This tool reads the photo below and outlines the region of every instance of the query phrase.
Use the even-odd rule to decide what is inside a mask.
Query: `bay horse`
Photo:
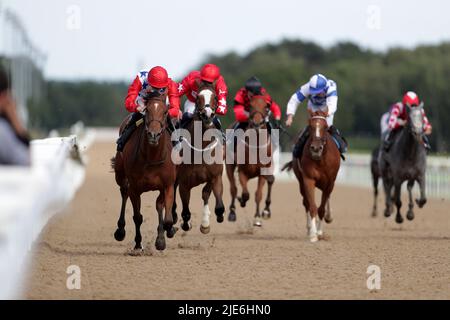
[[[236,214],[235,199],[239,200],[241,207],[245,207],[250,197],[248,186],[248,180],[258,177],[257,189],[255,193],[256,210],[254,218],[254,226],[262,226],[261,217],[268,220],[271,216],[271,211],[270,207],[271,201],[271,192],[275,179],[274,175],[262,170],[271,168],[272,162],[272,147],[271,138],[267,130],[266,118],[268,117],[269,107],[263,96],[253,96],[250,102],[249,121],[248,127],[243,137],[237,133],[232,136],[237,145],[233,143],[231,147],[227,148],[227,152],[233,153],[233,157],[227,157],[226,170],[228,179],[230,183],[231,203],[229,209],[230,210],[228,220],[232,222],[236,221]],[[261,215],[260,208],[260,203],[262,199],[262,193],[264,185],[267,180],[268,186],[268,190],[265,202],[265,206]],[[237,167],[238,171],[239,181],[242,188],[242,197],[237,197],[237,187],[234,174]],[[241,164],[237,157],[243,154],[246,159]],[[255,133],[254,139],[247,138],[248,133]],[[241,147],[244,144],[244,151],[242,154]],[[229,158],[233,158],[230,164]],[[233,123],[231,127],[236,126]],[[265,158],[263,162],[262,156]]]
[[[282,170],[289,169],[293,169],[296,176],[299,182],[300,192],[303,197],[303,204],[305,208],[307,217],[307,230],[310,241],[315,242],[323,238],[322,221],[324,218],[326,223],[332,223],[331,213],[329,203],[330,198],[340,166],[340,153],[337,146],[328,130],[327,118],[327,112],[319,111],[311,114],[308,127],[309,133],[309,137],[304,147],[301,159],[295,158],[284,166]],[[315,201],[315,191],[316,187],[322,191],[320,206],[318,208]]]
[[[170,136],[167,130],[167,121],[168,108],[165,102],[165,97],[153,97],[146,102],[146,110],[143,120],[137,121],[139,126],[132,134],[122,153],[118,151],[112,161],[112,165],[115,172],[116,183],[119,185],[122,201],[120,216],[117,223],[118,227],[114,234],[116,241],[122,241],[125,237],[125,210],[128,197],[130,198],[133,208],[133,220],[135,224],[135,251],[142,251],[140,227],[144,219],[140,212],[141,206],[141,194],[150,191],[160,191],[156,201],[156,206],[159,221],[157,229],[157,236],[155,244],[156,249],[162,251],[167,247],[164,234],[165,230],[168,238],[172,238],[177,230],[173,225],[178,221],[176,216],[171,214],[174,196],[174,184],[176,180],[176,167],[171,160],[172,145]],[[121,123],[120,132],[124,129],[127,119]]]
[[[396,222],[399,224],[403,223],[403,218],[400,211],[402,205],[401,198],[401,187],[403,182],[407,181],[407,187],[409,198],[408,211],[406,216],[409,221],[413,220],[415,216],[413,211],[414,205],[412,191],[414,185],[417,180],[420,188],[420,199],[416,199],[417,204],[421,209],[427,202],[425,190],[426,154],[426,150],[423,144],[423,112],[422,114],[423,103],[420,106],[411,108],[407,107],[408,120],[405,126],[397,131],[393,138],[393,142],[389,151],[381,150],[379,157],[379,165],[384,187],[386,207],[384,213],[385,217],[389,217],[393,211],[392,204],[394,201],[397,209]]]
[[[222,178],[223,168],[223,154],[222,133],[215,129],[213,122],[213,118],[217,107],[217,98],[213,84],[198,81],[198,94],[196,100],[194,116],[187,128],[187,134],[191,139],[182,138],[183,150],[182,160],[177,169],[177,180],[175,188],[179,187],[179,192],[182,202],[182,216],[183,222],[181,227],[185,231],[189,231],[192,227],[190,222],[191,216],[189,205],[192,189],[201,184],[205,184],[202,190],[203,209],[200,230],[204,235],[210,233],[210,211],[208,203],[212,191],[216,199],[215,208],[215,214],[218,223],[222,223],[224,219],[223,188]],[[211,137],[212,142],[206,140],[207,132],[216,134]],[[177,207],[175,199],[174,198],[173,210],[175,215]],[[216,158],[220,161],[206,161],[205,157],[210,160]],[[201,143],[192,143],[193,139]],[[185,156],[189,153],[189,157]]]

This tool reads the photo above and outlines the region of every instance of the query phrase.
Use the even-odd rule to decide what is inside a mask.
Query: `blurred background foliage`
[[[229,111],[223,120],[224,125],[228,125],[235,119],[232,109],[234,94],[252,74],[258,77],[276,102],[282,107],[284,117],[287,102],[299,86],[307,82],[312,74],[321,73],[337,82],[339,96],[338,109],[334,123],[348,139],[352,150],[368,150],[378,143],[380,117],[394,103],[401,100],[402,94],[409,90],[416,91],[425,103],[426,111],[434,129],[431,141],[435,152],[449,152],[450,129],[446,124],[450,122],[450,112],[444,111],[450,109],[450,91],[447,87],[450,76],[450,42],[432,46],[420,46],[413,49],[393,48],[385,52],[376,52],[364,49],[353,43],[347,42],[339,43],[329,48],[324,48],[314,43],[297,40],[284,40],[278,43],[262,45],[243,55],[233,52],[220,55],[209,55],[194,68],[198,68],[208,62],[217,64],[221,69],[229,89],[228,103]],[[88,126],[118,126],[127,113],[123,103],[129,83],[119,82],[92,82],[88,81],[72,82],[48,81],[42,98],[30,101],[30,127],[40,131],[68,127],[80,119]],[[295,126],[289,130],[294,137],[305,124],[305,105],[301,105],[296,116]],[[284,135],[282,142],[284,151],[290,150],[292,142]],[[130,84],[134,76],[130,75]]]

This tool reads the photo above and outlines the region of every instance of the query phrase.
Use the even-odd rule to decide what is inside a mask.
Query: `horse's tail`
[[[116,162],[116,157],[115,156],[110,159],[111,163],[111,167],[114,171]]]
[[[282,167],[281,171],[286,171],[284,170],[291,171],[293,168],[293,162],[291,159],[291,161],[287,163]]]

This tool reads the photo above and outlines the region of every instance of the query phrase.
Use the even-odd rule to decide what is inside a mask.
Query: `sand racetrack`
[[[272,219],[265,222],[261,229],[252,228],[254,184],[252,183],[250,205],[245,208],[238,208],[238,222],[218,224],[212,212],[211,233],[204,236],[199,230],[201,207],[200,188],[196,188],[191,199],[193,229],[187,233],[180,230],[173,239],[168,239],[166,252],[160,253],[154,249],[157,216],[154,204],[156,193],[144,195],[142,205],[144,255],[135,257],[126,254],[134,245],[134,227],[130,202],[127,207],[127,236],[123,242],[116,242],[113,237],[120,208],[120,195],[108,162],[114,152],[114,143],[95,143],[88,152],[89,161],[85,183],[66,212],[53,218],[44,230],[34,248],[30,273],[24,289],[24,298],[32,299],[317,299],[450,299],[450,200],[431,199],[423,210],[416,208],[416,219],[412,222],[405,220],[402,226],[395,225],[393,216],[388,219],[381,216],[375,219],[370,217],[372,196],[370,190],[338,186],[332,196],[334,222],[323,229],[330,240],[312,244],[306,238],[306,220],[296,182],[275,182],[272,207]],[[81,290],[66,289],[66,268],[72,264],[81,267]],[[367,289],[367,269],[372,263],[381,267],[381,289],[377,291]],[[227,208],[229,204],[228,183],[224,173],[224,200]]]

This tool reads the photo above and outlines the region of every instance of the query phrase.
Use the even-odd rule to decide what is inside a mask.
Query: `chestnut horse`
[[[222,134],[215,130],[213,119],[217,104],[216,94],[213,85],[199,82],[199,87],[193,119],[186,129],[191,139],[187,139],[183,136],[182,143],[183,151],[182,160],[177,169],[177,181],[175,189],[179,186],[179,192],[182,202],[182,216],[183,220],[182,227],[183,231],[189,231],[191,228],[190,220],[191,216],[189,205],[192,188],[204,183],[206,183],[202,190],[203,209],[200,230],[204,235],[210,232],[210,211],[208,203],[212,191],[216,199],[215,210],[216,218],[218,223],[223,223],[224,206],[222,198],[223,194],[223,185],[222,181],[223,165],[223,153]],[[211,141],[207,141],[205,132],[208,131],[218,134],[211,137]],[[220,161],[205,161],[205,158],[215,158]],[[173,210],[176,215],[176,203],[174,198]],[[198,144],[194,141],[200,141],[202,142]],[[189,157],[185,156],[189,153]]]
[[[311,114],[309,121],[309,137],[304,148],[301,159],[294,159],[283,167],[283,171],[287,168],[292,168],[299,182],[301,195],[303,196],[303,204],[306,210],[307,218],[307,229],[309,238],[311,242],[315,242],[323,238],[322,221],[325,218],[326,223],[331,223],[332,219],[329,205],[329,201],[340,166],[340,153],[332,137],[328,131],[328,127],[326,117],[328,113],[319,111]],[[322,193],[321,202],[318,209],[315,202],[315,188],[321,189]]]
[[[118,224],[118,228],[114,234],[116,241],[122,241],[125,237],[125,206],[129,196],[133,206],[133,220],[136,228],[135,243],[135,251],[142,251],[140,227],[144,219],[140,212],[141,206],[141,193],[158,190],[160,192],[156,202],[159,221],[155,245],[157,250],[164,250],[166,246],[164,231],[168,232],[167,237],[172,238],[177,230],[173,226],[178,217],[172,215],[172,207],[174,196],[174,184],[176,180],[176,167],[171,160],[171,154],[172,146],[170,136],[167,130],[167,118],[168,108],[163,97],[156,97],[147,101],[145,115],[142,121],[138,122],[139,127],[132,134],[122,153],[118,151],[112,161],[116,181],[120,188],[122,203]],[[127,118],[120,127],[120,133],[124,129]]]
[[[230,190],[232,201],[229,208],[230,212],[228,218],[229,221],[236,221],[236,211],[235,202],[236,197],[240,203],[241,207],[245,207],[247,202],[250,198],[247,184],[250,179],[258,177],[258,183],[255,195],[256,209],[254,224],[256,226],[262,226],[261,217],[268,220],[271,216],[270,203],[271,205],[271,191],[275,179],[273,175],[261,170],[269,170],[272,164],[272,149],[271,138],[267,131],[266,119],[269,108],[263,96],[254,96],[250,103],[249,125],[243,138],[237,133],[235,139],[236,145],[233,144],[234,150],[228,148],[227,152],[233,152],[234,161],[226,164],[227,175],[230,182]],[[268,191],[265,203],[265,207],[261,215],[260,210],[260,203],[262,199],[262,191],[266,180],[268,184]],[[234,173],[237,167],[238,169],[239,180],[242,187],[242,196],[237,198],[237,188]],[[237,158],[241,154],[239,151],[243,143],[245,150],[245,163],[238,163]],[[247,140],[246,136],[253,131],[255,133],[256,141]],[[263,162],[261,156],[266,158]],[[257,161],[249,161],[253,159]]]

